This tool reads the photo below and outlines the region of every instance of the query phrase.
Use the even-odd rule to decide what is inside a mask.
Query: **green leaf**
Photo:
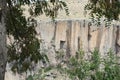
[[[32,76],[33,75],[29,75],[26,80],[34,80]]]

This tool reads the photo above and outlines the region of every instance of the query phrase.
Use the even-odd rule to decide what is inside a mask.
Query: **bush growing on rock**
[[[66,75],[66,79],[63,80],[119,80],[120,78],[120,67],[119,60],[120,58],[115,55],[112,51],[109,51],[105,57],[101,57],[99,52],[96,48],[92,53],[91,51],[91,56],[88,58],[86,58],[84,51],[81,50],[76,53],[76,56],[72,56],[71,59],[70,57],[66,64],[66,67],[62,67],[64,66],[60,64],[55,67],[48,67],[51,68],[47,71],[49,72],[51,70],[58,71],[59,73],[60,74],[55,76],[57,77],[61,75],[64,75],[61,77],[65,77]],[[39,80],[40,78],[39,79],[35,79],[34,76],[35,77],[36,74],[32,76],[33,78],[33,79],[31,80]],[[41,73],[38,75],[39,77],[43,74],[44,74],[46,73]],[[54,78],[54,80],[59,80],[56,78]],[[29,80],[31,79],[26,79]],[[44,77],[45,79],[45,76]]]

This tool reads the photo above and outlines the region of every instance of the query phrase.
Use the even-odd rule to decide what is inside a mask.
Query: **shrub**
[[[44,80],[44,78],[46,76],[42,76],[46,73],[45,72],[49,71],[48,72],[53,69],[55,70],[55,69],[61,73],[59,74],[66,74],[67,76],[68,77],[72,80],[119,80],[120,78],[120,70],[119,57],[118,57],[110,50],[105,57],[101,57],[99,52],[96,48],[94,51],[89,54],[91,54],[90,58],[86,58],[85,52],[81,50],[76,53],[76,56],[72,56],[71,59],[70,57],[66,64],[66,68],[65,66],[64,68],[62,64],[58,64],[58,66],[57,67],[53,67],[45,68],[44,71],[41,71],[42,70],[41,68],[39,73],[38,71],[38,74],[32,75],[34,76],[29,76],[29,79],[26,80]],[[36,75],[38,78],[35,79]],[[59,57],[58,55],[57,57]],[[42,77],[43,79],[41,79]]]

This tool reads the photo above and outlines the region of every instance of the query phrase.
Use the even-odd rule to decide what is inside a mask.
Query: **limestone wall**
[[[44,40],[48,43],[51,43],[53,40],[54,46],[55,44],[55,49],[58,50],[63,46],[62,48],[66,49],[69,54],[74,55],[77,50],[82,49],[86,52],[91,52],[94,48],[98,48],[101,53],[107,53],[110,49],[111,48],[115,53],[119,53],[120,45],[120,25],[118,24],[112,24],[111,26],[105,27],[104,23],[99,26],[93,25],[90,24],[90,21],[86,20],[57,20],[55,23],[51,22],[42,22],[38,24],[38,26],[37,30],[40,35],[40,38]]]
[[[99,49],[101,56],[106,54],[110,49],[111,48],[119,57],[120,55],[120,25],[119,23],[110,25],[112,26],[105,27],[105,25],[103,24],[99,25],[101,26],[91,25],[90,21],[86,20],[58,20],[54,22],[48,21],[42,21],[37,23],[38,27],[36,28],[38,35],[37,35],[40,40],[41,38],[42,43],[41,44],[41,48],[42,48],[44,53],[46,53],[50,61],[50,64],[53,65],[57,64],[57,62],[55,58],[56,52],[57,51],[59,51],[59,49],[63,49],[67,52],[65,54],[69,55],[73,55],[74,56],[77,50],[81,49],[85,51],[85,53],[90,53],[95,48]],[[29,75],[27,74],[22,75],[14,74],[10,71],[9,66],[8,65],[7,69],[6,76],[5,80],[24,80],[25,76]]]

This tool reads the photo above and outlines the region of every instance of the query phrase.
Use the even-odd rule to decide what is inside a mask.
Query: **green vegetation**
[[[51,70],[55,69],[60,72],[61,72],[61,76],[62,74],[66,74],[70,79],[71,80],[119,80],[120,78],[120,65],[119,60],[120,58],[115,55],[112,51],[109,51],[106,56],[102,57],[100,57],[100,54],[98,50],[96,48],[91,54],[91,56],[85,56],[85,55],[84,51],[81,50],[76,53],[76,56],[71,57],[67,62],[68,63],[64,63],[66,64],[66,68],[65,66],[64,68],[62,64],[57,65],[57,67],[49,67],[49,69],[45,68],[45,71],[43,72],[47,71],[49,72]],[[28,76],[35,79],[26,79],[29,80],[38,80],[42,78],[36,79],[34,78],[36,75],[40,77],[40,76],[44,74],[45,73],[37,72],[40,74],[38,75],[39,74],[35,74],[32,76]],[[40,70],[42,70],[41,68]],[[45,76],[44,77],[45,79]]]
[[[89,1],[85,7],[85,10],[89,12],[89,14],[91,17],[93,22],[97,22],[99,25],[101,22],[102,17],[104,20],[102,21],[106,21],[104,22],[108,23],[113,20],[115,20],[119,21],[120,19],[119,14],[120,16],[120,0],[89,0]]]
[[[17,0],[17,4],[15,0],[7,0],[7,5],[8,11],[6,17],[6,28],[8,39],[11,41],[8,46],[8,61],[11,65],[11,67],[12,71],[20,73],[25,72],[28,70],[32,70],[32,69],[36,63],[40,60],[46,61],[45,60],[43,60],[47,58],[45,54],[40,53],[40,40],[36,37],[37,33],[35,29],[36,29],[37,25],[37,21],[33,18],[36,16],[40,16],[38,15],[45,14],[47,16],[52,18],[53,20],[56,17],[59,10],[65,10],[67,15],[68,13],[69,15],[68,10],[66,3],[62,1],[52,0],[51,0],[48,2],[45,0],[39,1],[41,0],[32,0],[32,3],[31,0]],[[23,5],[28,5],[29,7],[29,11],[31,15],[29,18],[26,18],[23,14],[24,9],[20,7]]]
[[[76,54],[80,54],[78,55],[82,57],[76,58],[77,57],[72,57],[72,61],[69,61],[72,63],[70,68],[67,70],[69,71],[68,74],[70,74],[70,78],[71,76],[74,80],[76,76],[79,80],[88,80],[86,79],[93,80],[119,80],[120,78],[120,64],[118,63],[119,59],[118,61],[119,58],[114,54],[110,51],[111,52],[108,52],[106,56],[101,58],[100,55],[99,51],[95,49],[91,54],[91,58],[89,59],[85,59],[84,53],[85,54],[83,51],[80,51]]]
[[[4,1],[4,5],[0,5],[1,12],[3,9],[3,13],[1,14],[0,13],[0,23],[6,21],[5,26],[4,26],[7,32],[7,35],[9,39],[10,40],[12,36],[13,40],[8,46],[8,60],[11,65],[13,71],[19,73],[26,72],[28,69],[31,70],[33,66],[34,68],[33,64],[37,63],[39,60],[43,60],[46,59],[46,55],[41,54],[40,51],[40,41],[36,36],[37,33],[35,29],[37,25],[36,26],[36,22],[33,17],[43,14],[54,19],[57,15],[59,10],[65,10],[67,15],[68,13],[69,15],[68,10],[66,3],[60,0],[51,0],[48,2],[45,0],[39,1],[41,0],[0,0],[1,2]],[[75,56],[69,59],[66,64],[68,66],[65,69],[61,67],[61,64],[58,65],[57,68],[62,68],[59,70],[65,70],[65,71],[72,79],[77,78],[82,80],[89,79],[89,78],[95,80],[116,80],[120,79],[120,66],[116,57],[113,57],[113,54],[112,56],[110,51],[108,54],[109,54],[106,59],[101,59],[97,50],[96,49],[93,53],[92,51],[92,56],[90,60],[85,59],[84,56],[84,52],[82,51],[78,52],[76,58]],[[89,11],[94,23],[95,19],[97,19],[98,23],[100,23],[100,18],[101,18],[105,17],[105,21],[119,20],[120,8],[120,1],[118,0],[89,0],[89,2],[84,9]],[[29,11],[31,15],[27,20],[25,16],[23,16],[23,9],[20,7],[25,5],[27,5],[30,7]],[[101,72],[100,68],[100,65],[103,65],[103,69]],[[6,16],[5,19],[1,19],[2,16]],[[1,73],[2,73],[0,76],[6,72],[3,73],[1,69]],[[4,59],[3,56],[1,59],[5,60]],[[62,56],[62,54],[59,55],[61,55],[60,59]],[[3,64],[7,64],[5,63],[3,62]],[[3,14],[4,12],[4,15],[1,15]],[[1,20],[5,20],[3,21],[1,21]],[[3,54],[5,53],[0,53]]]
[[[56,0],[51,0],[48,2],[45,0],[41,1],[37,0],[32,0],[32,3],[31,0],[17,0],[17,2],[14,0],[6,0],[7,8],[6,26],[8,38],[11,39],[11,35],[13,37],[13,41],[8,45],[8,60],[12,65],[12,69],[14,72],[18,72],[20,73],[25,71],[29,69],[29,70],[33,69],[30,67],[33,67],[32,64],[37,62],[42,59],[43,61],[46,57],[46,56],[40,53],[39,46],[40,48],[40,40],[37,39],[36,35],[37,33],[35,29],[37,25],[35,24],[37,24],[33,17],[43,14],[44,14],[47,16],[52,18],[53,20],[57,15],[59,10],[65,10],[67,15],[68,13],[69,15],[68,8],[65,2]],[[120,8],[120,2],[117,0],[110,2],[110,0],[90,0],[88,4],[86,5],[85,10],[91,10],[90,14],[92,18],[96,18],[95,17],[98,19],[98,22],[100,18],[105,17],[108,21],[115,20],[119,20]],[[20,7],[23,5],[28,5],[29,7],[29,11],[31,15],[32,16],[27,19],[25,17],[24,15],[23,17],[23,9]]]

